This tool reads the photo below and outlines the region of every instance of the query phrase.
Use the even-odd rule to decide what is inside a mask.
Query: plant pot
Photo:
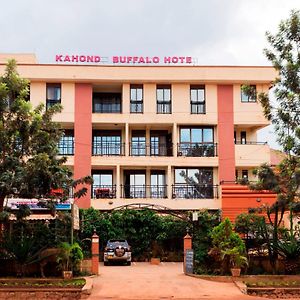
[[[239,277],[241,272],[241,269],[239,268],[231,268],[231,273],[233,277]]]
[[[160,263],[160,258],[151,258],[150,263],[150,264],[155,265],[159,265]]]
[[[63,278],[66,279],[71,279],[73,276],[73,272],[71,271],[65,271],[61,272],[63,273]]]

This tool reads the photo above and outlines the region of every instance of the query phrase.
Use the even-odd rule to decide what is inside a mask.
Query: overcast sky
[[[40,63],[55,63],[55,54],[87,54],[105,56],[119,55],[168,56],[189,56],[196,57],[199,65],[270,65],[263,54],[263,48],[267,46],[265,38],[265,31],[276,32],[280,20],[288,18],[291,9],[300,9],[300,0],[294,0],[153,0],[51,0],[47,1],[37,0],[0,0],[0,53],[13,52],[20,53],[31,52],[36,54]],[[271,129],[265,129],[261,139],[268,137],[270,144],[274,146],[273,140],[268,133]]]

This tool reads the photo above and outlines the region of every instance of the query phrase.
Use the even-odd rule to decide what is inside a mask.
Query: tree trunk
[[[3,208],[5,197],[5,196],[0,196],[0,212],[4,211],[3,210]]]

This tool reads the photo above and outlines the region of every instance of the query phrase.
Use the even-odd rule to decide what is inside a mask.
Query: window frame
[[[106,113],[111,114],[115,113],[118,114],[122,113],[122,93],[112,92],[113,93],[107,92],[93,92],[92,99],[92,113]],[[102,94],[103,96],[102,100],[112,100],[114,96],[115,98],[114,102],[108,103],[100,102],[99,100],[102,98],[97,98],[97,95],[99,95]],[[111,109],[107,110],[106,110],[102,107],[106,104],[110,104]],[[116,107],[119,106],[119,110],[113,110],[112,108],[114,104]],[[101,108],[98,110],[96,110],[96,105],[97,105]],[[109,98],[105,99],[105,95],[112,98]],[[97,99],[98,101],[98,102],[96,101]],[[116,97],[119,96],[121,97]],[[118,102],[117,100],[118,98]]]
[[[242,89],[242,87],[243,85],[240,86],[241,96],[241,103],[257,103],[257,85],[249,85],[250,87],[251,88],[255,90],[255,98],[251,98],[251,96],[249,96],[245,95]]]
[[[144,112],[144,95],[143,86],[142,84],[140,85],[130,85],[130,113],[139,114],[143,114]],[[135,89],[136,91],[136,97],[137,99],[137,90],[140,89],[142,94],[142,98],[141,100],[135,99],[132,99],[132,90]],[[136,109],[134,110],[133,111],[133,107],[140,107],[138,106],[139,104],[141,108],[140,111]]]
[[[172,114],[172,86],[170,85],[157,85],[156,88],[156,100],[157,108],[156,113],[159,114]],[[159,100],[158,97],[158,91],[161,90],[163,91],[163,100]],[[165,94],[168,89],[170,97],[169,101],[164,99],[166,98]],[[159,109],[159,107],[161,107],[164,109]]]
[[[205,85],[190,85],[190,113],[193,114],[206,114],[206,92]],[[204,98],[203,102],[198,99],[198,92],[199,90],[203,90]],[[195,90],[197,91],[197,99],[196,101],[192,100],[192,91]],[[193,111],[193,106],[194,108],[196,104],[196,112]]]
[[[46,83],[46,110],[55,105],[56,104],[61,104],[61,101],[62,87],[61,83]],[[51,89],[58,89],[59,91],[59,96],[61,97],[57,98],[53,97],[54,98],[48,97],[50,93],[49,90]],[[56,92],[53,93],[56,94]]]

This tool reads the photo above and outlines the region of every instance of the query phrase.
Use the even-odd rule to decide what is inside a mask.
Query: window
[[[133,113],[143,113],[143,86],[141,85],[132,85],[130,89],[130,112]]]
[[[166,198],[167,194],[166,188],[165,177],[165,172],[163,171],[158,171],[151,171],[151,178],[150,197],[153,198]]]
[[[216,151],[214,143],[213,128],[200,128],[194,127],[196,128],[180,128],[180,143],[178,146],[178,155],[191,156],[201,157],[204,156],[216,156]]]
[[[65,130],[64,134],[61,138],[58,145],[59,153],[59,155],[74,155],[74,134],[73,130]]]
[[[213,176],[213,168],[175,168],[175,183],[173,187],[173,197],[176,198],[197,199],[201,199],[205,198],[210,199],[214,197]]]
[[[97,171],[93,171],[93,175],[92,176],[93,178],[92,195],[95,198],[115,198],[116,194],[115,187],[115,185],[113,185],[113,172],[110,170],[101,170]]]
[[[256,85],[242,85],[241,88],[241,102],[247,103],[252,102],[256,102]]]
[[[205,86],[191,86],[190,91],[191,112],[193,114],[204,114],[206,113],[205,106]]]
[[[121,94],[119,93],[93,93],[93,113],[120,113],[122,112],[121,107]]]
[[[171,114],[171,86],[157,86],[157,113],[160,114]]]
[[[93,155],[123,155],[124,153],[123,145],[121,141],[121,132],[117,130],[113,131],[94,131],[93,138]]]
[[[61,84],[59,83],[47,83],[46,86],[46,109],[47,109],[56,104],[61,103]]]
[[[145,156],[146,154],[146,140],[145,131],[143,130],[134,130],[136,131],[132,131],[131,144],[131,155],[134,156]]]

